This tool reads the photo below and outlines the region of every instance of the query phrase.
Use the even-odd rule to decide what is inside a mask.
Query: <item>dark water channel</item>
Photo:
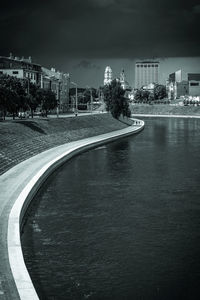
[[[200,140],[200,119],[147,118],[145,130],[138,135],[129,137],[79,155],[54,172],[36,196],[34,202],[31,206],[22,237],[22,241],[25,260],[35,286],[41,299],[78,299],[148,300],[159,299],[165,300],[188,299],[200,299]]]

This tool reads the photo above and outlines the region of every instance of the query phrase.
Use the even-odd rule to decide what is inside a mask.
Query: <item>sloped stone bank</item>
[[[2,174],[12,167],[21,162],[37,154],[56,146],[66,143],[89,137],[98,135],[127,127],[127,125],[114,119],[108,114],[96,114],[88,116],[52,119],[31,119],[0,122],[0,175]]]

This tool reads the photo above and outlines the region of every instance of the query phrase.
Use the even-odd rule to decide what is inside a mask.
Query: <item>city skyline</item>
[[[140,59],[131,59],[133,60],[125,59],[94,60],[84,60],[80,61],[71,60],[65,69],[72,71],[68,73],[72,81],[76,81],[77,87],[84,88],[88,86],[88,85],[94,88],[99,88],[105,84],[104,78],[105,70],[106,65],[112,68],[112,79],[119,78],[122,70],[126,78],[126,81],[129,86],[133,88],[138,88],[137,83],[135,79],[135,70],[136,64],[140,62],[143,63],[146,61],[151,61],[148,58],[144,60]],[[200,73],[200,57],[180,58],[158,58],[153,60],[151,59],[152,62],[159,62],[158,80],[152,83],[157,83],[165,85],[169,78],[170,74],[180,70],[184,73]],[[31,60],[34,65],[35,61],[30,57],[25,59],[24,56],[18,57],[12,55],[13,59],[18,61],[27,60]],[[50,67],[54,71],[63,73],[63,70],[60,70]],[[42,64],[37,64],[42,67],[46,69]]]
[[[120,76],[121,71],[124,70],[125,72],[126,78],[130,86],[134,87],[135,81],[135,63],[141,59],[137,58],[138,59],[89,59],[80,61],[74,59],[67,63],[67,68],[70,74],[74,81],[76,79],[78,84],[83,87],[85,87],[89,81],[90,85],[97,88],[103,85],[104,75],[105,70],[106,66],[110,66],[113,72],[113,79]],[[178,57],[174,58],[154,58],[154,60],[160,62],[160,70],[159,83],[164,84],[166,83],[166,81],[170,74],[180,69],[188,73],[200,73],[200,57]]]
[[[198,38],[200,33],[200,6],[198,0],[184,1],[176,0],[162,1],[152,0],[135,1],[127,0],[79,0],[69,1],[59,0],[55,2],[51,0],[47,4],[43,1],[11,1],[2,3],[0,14],[1,25],[0,30],[1,38],[0,55],[9,56],[10,51],[15,56],[32,56],[34,62],[48,68],[54,67],[58,70],[68,73],[83,87],[87,84],[97,87],[102,84],[104,68],[110,64],[115,74],[119,74],[124,68],[129,82],[133,87],[134,81],[134,63],[140,59],[157,59],[163,61],[163,70],[161,76],[161,84],[166,80],[167,72],[175,72],[177,67],[185,68],[184,61],[187,67],[191,60],[191,72],[198,72],[197,67],[200,63],[200,42]],[[170,68],[178,58],[174,69]],[[179,61],[184,62],[181,66]]]

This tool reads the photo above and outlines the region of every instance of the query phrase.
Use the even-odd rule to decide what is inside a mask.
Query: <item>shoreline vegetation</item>
[[[0,122],[0,175],[19,163],[27,159],[44,151],[62,144],[102,134],[125,128],[129,125],[115,119],[109,114],[94,114],[82,117],[58,118],[39,118],[18,120],[20,119],[8,121]]]

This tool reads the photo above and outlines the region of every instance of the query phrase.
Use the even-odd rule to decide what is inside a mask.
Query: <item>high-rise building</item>
[[[166,84],[166,88],[169,100],[174,100],[180,98],[180,96],[183,96],[188,95],[189,88],[187,78],[187,73],[186,73],[181,70],[178,70],[170,74]]]
[[[110,66],[107,66],[105,70],[104,77],[104,85],[109,85],[111,83],[112,79],[112,70]]]
[[[136,62],[135,67],[135,88],[139,89],[140,88],[143,86],[146,86],[152,83],[159,83],[159,62],[157,61],[139,61],[141,62]]]

